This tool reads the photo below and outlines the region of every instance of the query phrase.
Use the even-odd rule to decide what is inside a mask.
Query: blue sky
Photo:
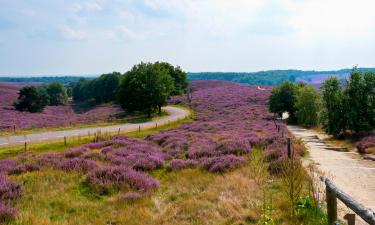
[[[188,71],[253,71],[273,69],[306,69],[325,70],[351,67],[357,65],[364,67],[375,67],[375,61],[375,1],[369,0],[184,0],[0,0],[0,75],[32,74],[36,75],[51,74],[97,74],[114,71],[124,72],[136,63],[161,60],[177,65]]]

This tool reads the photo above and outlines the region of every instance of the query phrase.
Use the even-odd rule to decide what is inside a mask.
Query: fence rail
[[[324,181],[326,188],[326,195],[327,207],[328,221],[329,225],[336,224],[337,218],[337,198],[343,202],[346,206],[352,210],[366,222],[371,225],[375,225],[375,212],[370,209],[364,206],[355,200],[336,186],[329,179],[325,177],[321,176],[320,178],[323,183]],[[350,216],[345,216],[348,221],[349,225],[355,224],[355,215]],[[347,214],[350,215],[352,214]]]

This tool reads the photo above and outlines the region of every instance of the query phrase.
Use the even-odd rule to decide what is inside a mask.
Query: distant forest
[[[235,82],[240,83],[244,83],[252,85],[277,85],[287,80],[292,82],[299,81],[310,82],[314,81],[319,83],[319,80],[323,80],[331,76],[336,76],[343,79],[350,73],[352,69],[341,69],[343,70],[329,71],[313,71],[291,70],[274,70],[255,72],[243,72],[239,73],[233,72],[210,72],[188,73],[188,80],[223,80]],[[359,71],[363,72],[370,71],[375,72],[375,68],[358,68]]]
[[[352,69],[340,69],[342,70],[330,71],[322,71],[284,70],[274,70],[254,72],[210,72],[188,73],[188,80],[223,80],[254,85],[277,85],[286,80],[293,82],[300,81],[311,83],[320,83],[330,76],[335,76],[341,79],[346,79],[348,74],[350,73]],[[50,83],[56,81],[60,82],[66,85],[72,82],[76,82],[83,78],[89,80],[98,76],[92,75],[90,76],[59,76],[27,77],[29,76],[19,77],[0,77],[0,82],[37,82]],[[375,73],[375,68],[357,68],[361,72],[371,71]]]
[[[89,80],[94,78],[97,77],[93,75],[91,76],[53,76],[33,77],[29,77],[25,75],[24,77],[0,77],[0,82],[34,82],[51,83],[56,81],[61,83],[65,85],[73,82],[77,82],[82,78]]]

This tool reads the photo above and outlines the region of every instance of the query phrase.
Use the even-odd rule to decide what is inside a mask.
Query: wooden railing
[[[326,189],[326,195],[328,223],[330,225],[337,224],[337,198],[340,200],[349,208],[359,216],[370,225],[375,225],[375,213],[371,209],[367,208],[352,198],[352,197],[345,193],[336,186],[328,179],[323,176],[319,178],[325,183]],[[355,214],[348,214],[343,218],[348,221],[348,225],[355,225]],[[374,192],[370,194],[375,194]]]

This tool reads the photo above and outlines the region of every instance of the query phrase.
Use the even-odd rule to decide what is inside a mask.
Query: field
[[[256,224],[259,219],[266,216],[272,217],[276,224],[302,224],[303,216],[295,221],[289,218],[287,198],[282,194],[283,189],[278,173],[281,161],[286,155],[286,140],[277,129],[271,116],[267,111],[267,99],[270,94],[269,90],[259,90],[254,87],[218,81],[197,81],[192,84],[193,91],[192,107],[195,112],[195,120],[165,131],[148,135],[144,139],[125,136],[118,136],[67,149],[51,150],[47,153],[42,149],[38,152],[22,154],[0,161],[0,170],[7,174],[0,177],[0,215],[16,216],[11,224],[238,224]],[[267,204],[267,212],[272,211],[265,216],[263,192],[258,180],[262,166],[253,162],[255,152],[260,152],[267,160],[267,168],[263,175],[269,177],[267,189],[271,194],[271,200]],[[171,103],[186,104],[185,97],[173,97]],[[303,155],[302,147],[296,143],[294,147],[298,155]],[[311,214],[310,223],[304,224],[319,224]],[[303,193],[307,195],[307,189]]]
[[[50,128],[57,128],[90,124],[99,123],[107,123],[123,112],[119,107],[110,105],[101,106],[78,112],[72,105],[62,106],[47,106],[43,112],[44,113],[38,113],[20,112],[14,109],[12,105],[18,96],[18,91],[20,87],[30,85],[37,85],[41,83],[8,83],[4,82],[0,84],[0,132],[12,132],[14,128],[18,131],[23,130]]]

